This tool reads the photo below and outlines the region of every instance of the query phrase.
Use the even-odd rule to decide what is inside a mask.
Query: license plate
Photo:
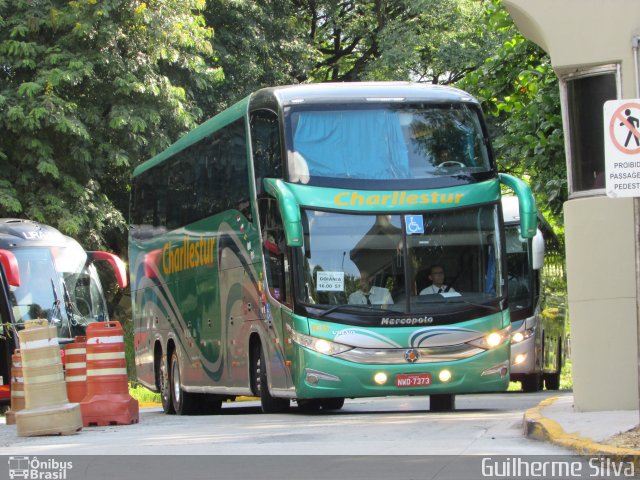
[[[427,386],[431,385],[431,380],[432,376],[428,373],[421,374],[400,374],[396,375],[396,386],[401,388],[404,387],[412,387]]]

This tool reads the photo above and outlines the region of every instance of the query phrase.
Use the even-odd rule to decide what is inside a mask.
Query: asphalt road
[[[209,416],[167,416],[158,408],[146,408],[140,410],[140,423],[134,425],[85,428],[77,434],[68,436],[17,437],[15,425],[0,425],[0,455],[270,455],[394,455],[558,455],[571,453],[559,447],[524,438],[522,432],[523,412],[559,392],[540,392],[535,394],[511,393],[458,396],[456,412],[438,413],[428,412],[428,399],[424,397],[395,397],[347,400],[343,409],[337,412],[311,414],[299,412],[294,406],[288,414],[261,414],[258,401],[225,403],[221,414]]]

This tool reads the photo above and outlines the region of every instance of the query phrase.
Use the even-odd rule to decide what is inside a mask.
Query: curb
[[[161,403],[157,402],[147,402],[139,401],[139,407],[142,408],[148,408],[161,407],[162,405]],[[259,400],[259,398],[257,397],[239,396],[234,400],[235,402],[252,401]]]
[[[578,454],[592,456],[603,455],[621,461],[632,461],[636,466],[640,466],[640,450],[616,447],[595,442],[589,438],[565,432],[561,426],[555,421],[543,416],[542,409],[553,404],[559,397],[548,398],[540,402],[537,406],[530,409],[525,412],[523,421],[524,433],[526,437],[548,442],[573,450]]]

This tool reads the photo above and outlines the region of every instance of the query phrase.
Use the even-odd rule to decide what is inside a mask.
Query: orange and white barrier
[[[15,413],[18,436],[55,435],[66,435],[75,433],[82,428],[82,422],[79,404],[68,402],[56,327],[50,326],[46,320],[34,320],[25,323],[25,329],[18,333],[20,341],[24,390],[25,408]]]
[[[76,336],[73,343],[65,345],[64,349],[65,355],[65,377],[67,393],[69,401],[79,403],[83,400],[86,395],[86,336]]]
[[[11,378],[11,397],[10,410],[6,412],[6,424],[12,425],[16,423],[15,417],[15,413],[25,408],[24,387],[20,349],[16,349],[12,355]]]
[[[93,426],[118,425],[138,423],[139,419],[139,403],[129,395],[124,344],[124,333],[118,321],[93,323],[88,325],[86,331],[86,384],[87,392],[85,398],[81,402],[82,417],[84,426]]]

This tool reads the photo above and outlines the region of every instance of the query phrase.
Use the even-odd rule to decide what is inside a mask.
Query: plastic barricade
[[[21,358],[20,350],[16,349],[12,355],[11,378],[11,385],[10,410],[5,413],[6,423],[10,425],[15,424],[15,413],[25,408],[24,387]]]
[[[56,327],[49,325],[45,319],[25,322],[25,329],[18,333],[20,341],[24,390],[25,408],[15,413],[18,436],[57,435],[69,435],[81,430],[82,426],[80,407],[77,403],[68,403]]]
[[[73,343],[65,345],[64,349],[65,355],[65,377],[67,393],[69,401],[80,403],[86,395],[87,390],[86,383],[86,336],[76,336]]]
[[[119,321],[101,322],[89,324],[86,330],[86,358],[87,394],[81,403],[82,417],[84,426],[126,425],[139,422],[139,408],[138,401],[129,396],[125,356],[123,331]]]

